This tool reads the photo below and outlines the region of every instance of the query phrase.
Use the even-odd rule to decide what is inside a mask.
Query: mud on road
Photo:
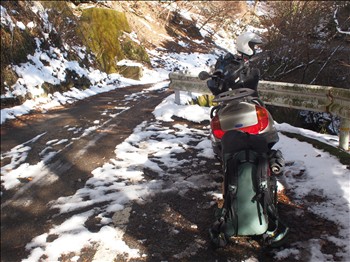
[[[198,124],[177,118],[172,122],[160,122],[155,120],[152,111],[165,97],[172,93],[168,90],[148,91],[145,86],[134,86],[101,94],[65,107],[42,114],[34,113],[6,123],[1,128],[1,153],[7,152],[19,144],[25,144],[31,147],[26,160],[30,165],[41,161],[44,154],[55,152],[54,156],[46,163],[47,169],[46,175],[37,179],[24,178],[15,190],[3,190],[1,202],[1,261],[20,261],[28,256],[25,246],[35,237],[49,231],[52,226],[67,219],[68,214],[59,215],[57,210],[50,208],[48,203],[61,197],[73,195],[77,190],[84,187],[86,181],[92,176],[91,172],[114,156],[115,147],[126,139],[133,131],[135,127],[144,121],[149,125],[158,125],[173,130],[180,124],[194,130],[205,130],[206,122]],[[310,196],[303,206],[293,203],[293,192],[284,192],[279,195],[279,207],[281,217],[291,229],[285,246],[275,249],[265,248],[258,239],[248,238],[234,238],[226,248],[214,249],[210,243],[208,229],[214,221],[214,214],[217,204],[211,192],[220,192],[221,165],[215,158],[209,161],[199,156],[199,152],[189,146],[186,151],[173,156],[184,164],[166,170],[167,174],[161,177],[153,170],[143,169],[146,180],[162,179],[167,190],[157,193],[142,203],[133,201],[121,212],[113,214],[114,226],[125,230],[124,240],[129,247],[137,249],[145,256],[130,261],[243,261],[249,259],[253,261],[274,261],[274,251],[294,247],[296,242],[303,243],[313,238],[337,232],[337,226],[309,212],[307,208],[315,202],[327,201]],[[181,190],[177,187],[175,178],[190,182],[192,178],[201,176],[209,183]],[[98,248],[91,247],[81,250],[79,261],[94,261]],[[336,257],[337,247],[325,238],[322,243],[322,252],[331,254]],[[92,217],[85,225],[92,232],[98,231],[101,227],[97,218]],[[297,246],[306,262],[310,254],[307,247]],[[61,256],[60,261],[72,261],[76,254],[68,254]],[[126,257],[117,255],[114,261],[128,261]],[[1,166],[5,166],[11,159],[2,157]],[[296,171],[287,175],[300,176],[302,171]],[[290,255],[285,261],[300,261]],[[195,134],[197,141],[203,138],[200,134]],[[49,141],[65,141],[56,144]],[[48,236],[54,240],[55,236]]]

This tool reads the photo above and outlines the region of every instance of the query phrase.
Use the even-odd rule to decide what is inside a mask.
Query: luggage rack
[[[245,97],[250,96],[255,92],[253,89],[245,88],[238,88],[240,89],[231,90],[224,92],[216,96],[213,100],[213,102],[222,102],[236,100],[241,99]]]

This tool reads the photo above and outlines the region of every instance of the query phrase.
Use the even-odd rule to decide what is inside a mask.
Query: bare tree
[[[268,29],[266,36],[268,43],[264,48],[268,56],[261,65],[263,74],[262,78],[269,80],[311,84],[315,84],[345,88],[349,88],[348,84],[350,81],[350,72],[348,66],[350,62],[349,50],[349,35],[345,33],[348,29],[350,24],[349,17],[350,3],[343,1],[272,1],[268,3],[270,12],[260,19],[264,27]],[[336,132],[336,128],[333,122],[335,118],[322,113],[304,112],[301,118],[307,123],[309,127],[321,132]],[[290,115],[291,111],[286,114]]]
[[[199,7],[200,11],[200,13],[205,19],[206,20],[202,21],[200,29],[201,29],[206,25],[209,23],[214,24],[215,28],[216,27],[220,25],[225,25],[226,22],[231,20],[236,14],[240,12],[242,4],[241,2],[237,1],[200,1]]]
[[[342,2],[334,1],[280,1],[276,2],[269,2],[271,12],[260,20],[268,31],[266,35],[268,42],[266,46],[269,56],[264,65],[264,79],[285,80],[292,82],[315,83],[342,87],[346,80],[349,81],[349,75],[346,76],[344,64],[349,63],[349,59],[347,51],[349,47],[345,37],[339,34],[336,27],[333,16],[335,10],[340,7],[347,8],[347,5]]]

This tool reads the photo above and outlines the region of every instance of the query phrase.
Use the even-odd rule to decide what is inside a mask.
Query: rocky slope
[[[128,78],[139,79],[142,75],[142,68],[137,65],[126,65],[121,61],[130,60],[152,68],[149,55],[150,50],[157,48],[163,48],[173,51],[196,50],[208,51],[209,47],[213,44],[209,38],[204,39],[194,25],[181,16],[173,16],[173,12],[167,5],[156,2],[121,2],[107,1],[99,3],[79,1],[72,2],[68,1],[3,1],[1,5],[1,102],[1,108],[22,104],[25,100],[47,95],[57,91],[61,92],[66,91],[73,87],[84,89],[91,85],[90,80],[76,72],[66,69],[62,72],[54,72],[50,73],[61,81],[44,81],[33,88],[37,91],[25,90],[21,92],[16,91],[16,83],[21,79],[21,74],[16,66],[22,63],[35,63],[44,70],[52,70],[44,66],[48,66],[48,59],[60,59],[66,63],[73,61],[78,63],[77,66],[86,69],[93,68],[108,73],[118,73]],[[199,44],[192,40],[197,39],[203,41]],[[40,53],[39,58],[35,58],[35,53]],[[186,43],[186,47],[180,43]]]

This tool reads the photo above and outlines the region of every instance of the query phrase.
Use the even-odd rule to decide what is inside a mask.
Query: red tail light
[[[213,134],[217,139],[221,139],[225,133],[226,132],[221,129],[220,121],[218,115],[216,115],[212,118],[211,123],[211,129],[213,133]]]
[[[257,134],[262,131],[268,126],[269,122],[269,118],[268,111],[263,107],[256,105],[256,112],[258,121],[257,124],[250,126],[244,127],[238,129],[240,130],[247,133],[252,134]]]
[[[257,124],[250,126],[240,128],[238,129],[242,131],[251,134],[258,134],[262,131],[268,126],[269,122],[269,118],[268,111],[263,107],[256,105],[256,109],[257,119],[258,120]],[[225,133],[225,131],[221,129],[220,121],[218,115],[216,115],[212,118],[211,123],[211,129],[213,133],[213,134],[217,139],[221,139]]]

